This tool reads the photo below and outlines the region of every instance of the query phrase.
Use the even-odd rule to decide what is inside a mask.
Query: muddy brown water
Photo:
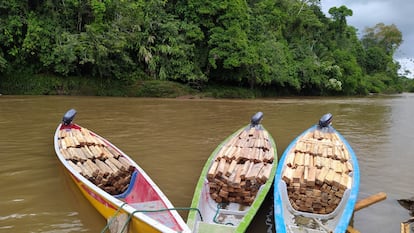
[[[0,96],[0,232],[101,232],[106,222],[81,194],[60,165],[53,148],[53,134],[64,113],[74,107],[78,113],[74,122],[94,131],[109,140],[135,160],[153,179],[176,207],[189,207],[197,180],[205,161],[218,144],[237,129],[248,123],[252,115],[258,111],[264,112],[263,126],[271,133],[277,144],[279,157],[290,142],[300,133],[317,122],[322,115],[330,111],[334,117],[333,125],[347,139],[358,156],[361,176],[359,200],[382,191],[388,195],[386,200],[356,212],[353,221],[354,227],[363,233],[378,232],[392,233],[400,231],[400,222],[410,217],[408,211],[399,206],[397,199],[414,196],[414,132],[414,93],[388,96],[374,96],[359,98],[288,98],[248,100],[166,99],[102,97],[22,96]],[[265,219],[273,220],[271,193],[249,228],[247,232],[269,232],[270,228]],[[188,212],[180,212],[185,220]]]

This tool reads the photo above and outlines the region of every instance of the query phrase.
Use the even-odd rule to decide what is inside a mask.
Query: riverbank
[[[81,76],[69,77],[61,77],[50,75],[34,75],[14,74],[14,75],[0,77],[0,93],[6,95],[60,95],[83,96],[106,96],[139,97],[178,98],[198,99],[199,98],[220,98],[249,99],[269,97],[292,96],[302,95],[294,90],[286,88],[266,87],[261,87],[252,88],[240,86],[233,86],[221,84],[202,83],[184,84],[178,82],[155,80],[136,80],[128,79],[124,80],[118,79],[109,79],[94,77],[85,77]],[[406,80],[403,84],[405,92],[414,92],[414,82],[411,80]],[[386,94],[398,93],[398,91],[391,88]]]
[[[190,85],[177,82],[154,80],[138,80],[133,82],[129,81],[104,79],[93,77],[59,77],[47,75],[17,75],[11,76],[1,77],[0,88],[0,93],[8,95],[62,95],[85,96],[113,96],[136,97],[184,98],[227,98],[250,99],[262,97],[268,97],[281,96],[282,92],[278,90],[260,88],[254,89],[213,84],[198,84]]]

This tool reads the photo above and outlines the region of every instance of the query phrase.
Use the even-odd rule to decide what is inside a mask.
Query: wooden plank
[[[209,179],[213,179],[215,177],[217,168],[219,163],[219,161],[215,160],[217,161],[214,161],[208,172],[207,177]]]
[[[67,150],[62,148],[61,147],[60,152],[65,159],[68,160],[72,160],[72,156],[68,153],[67,154]]]
[[[232,160],[228,169],[227,170],[225,175],[228,177],[232,174],[237,164],[237,161],[236,160]]]
[[[83,169],[76,164],[69,160],[68,162],[71,167],[75,169],[78,173],[83,173]]]
[[[86,178],[90,177],[93,177],[93,172],[92,168],[90,168],[86,163],[82,163],[78,162],[76,163],[82,170],[82,176],[83,174]]]
[[[88,165],[91,169],[92,169],[93,173],[98,173],[102,170],[99,169],[101,168],[97,166],[93,161],[88,159],[84,164]]]
[[[316,179],[316,172],[317,168],[315,167],[310,167],[309,169],[307,182],[307,186],[312,187],[316,186],[315,185]]]
[[[65,140],[63,140],[63,138],[59,139],[58,142],[60,142],[60,147],[63,149],[67,149],[67,146]]]
[[[265,165],[262,169],[263,173],[262,171],[261,174],[260,178],[264,184],[270,177],[271,172],[273,165],[271,164],[265,164]]]
[[[295,155],[294,162],[295,166],[303,166],[304,164],[305,159],[304,154],[305,153],[300,152],[296,152]]]
[[[321,172],[320,170],[319,174],[316,179],[316,183],[318,184],[322,184],[324,182],[325,178],[329,171],[329,168],[323,167],[322,166]]]
[[[254,180],[258,175],[261,169],[264,165],[263,163],[256,163],[255,165],[254,163],[252,167],[246,175],[246,179],[249,180]]]
[[[295,169],[294,170],[292,180],[295,183],[299,183],[302,176],[303,176],[304,170],[304,166],[299,166]]]
[[[71,147],[75,147],[74,146],[73,140],[71,140],[70,136],[68,136],[62,139],[66,142],[65,143],[67,148]]]
[[[304,156],[304,166],[308,167],[312,165],[310,164],[312,163],[313,166],[313,162],[312,162],[311,163],[311,159],[313,160],[313,158],[309,153],[305,153]]]
[[[233,186],[235,186],[240,187],[241,181],[241,174],[243,166],[239,164],[238,163],[235,169],[235,178],[231,181],[233,181]]]
[[[332,164],[332,168],[335,172],[339,173],[343,173],[343,169],[342,162],[339,160],[335,160],[337,159],[333,160],[332,159],[331,166]]]
[[[328,184],[332,184],[333,182],[334,177],[335,173],[335,171],[331,169],[330,168],[325,178],[325,182]]]
[[[217,176],[221,176],[223,175],[225,171],[223,170],[225,170],[226,160],[223,158],[221,158],[219,162],[218,167],[216,173]]]
[[[342,176],[340,173],[334,172],[333,180],[333,184],[335,187],[340,188],[341,184],[341,180]]]
[[[292,152],[288,154],[286,158],[286,165],[289,167],[294,167],[294,162],[295,154],[296,153]]]
[[[133,170],[134,168],[130,162],[129,161],[129,160],[122,156],[121,155],[118,159],[118,161],[124,165],[127,169],[128,170]]]
[[[107,158],[120,170],[127,170],[127,167],[126,167],[116,159],[112,157]]]
[[[248,159],[244,164],[242,168],[242,170],[240,174],[242,180],[244,180],[246,175],[250,169],[250,168],[252,164],[252,161],[251,163]]]
[[[99,168],[101,172],[102,171],[105,175],[109,175],[109,174],[113,173],[113,170],[106,164],[102,161],[98,159],[97,160],[96,158],[95,163]]]
[[[309,168],[306,166],[304,166],[303,182],[305,185],[307,183],[309,174]]]
[[[120,172],[120,169],[115,165],[108,159],[107,159],[103,162],[106,164],[113,170],[113,174],[118,174],[116,173]]]

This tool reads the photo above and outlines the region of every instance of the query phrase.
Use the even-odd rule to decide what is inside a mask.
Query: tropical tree
[[[400,46],[403,41],[402,34],[400,30],[394,24],[388,25],[383,24],[385,23],[377,23],[374,27],[370,28],[370,27],[366,28],[363,36],[362,41],[363,45],[367,48],[375,46],[382,48],[386,53],[392,56],[396,50]]]

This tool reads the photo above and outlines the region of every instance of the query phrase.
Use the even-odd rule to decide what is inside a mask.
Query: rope
[[[219,211],[221,208],[222,203],[218,203],[217,205],[217,209],[214,217],[213,218],[213,222],[217,224],[223,224],[219,222],[216,220],[216,219],[218,215]],[[235,225],[229,222],[228,222],[223,225],[230,225],[234,226]]]
[[[311,219],[315,221],[313,222],[316,222],[322,229],[323,230],[328,233],[333,233],[333,231],[324,225],[319,219],[313,218]]]
[[[108,222],[104,228],[101,232],[102,233],[106,232],[111,224],[112,224],[113,221],[115,216],[117,216],[120,211],[125,204],[128,204],[124,202],[123,204],[119,206],[115,213]]]
[[[148,212],[158,212],[174,210],[197,210],[198,213],[200,217],[201,221],[203,221],[203,219],[200,211],[198,208],[186,207],[178,207],[174,208],[167,208],[155,210],[136,210],[132,212],[129,216],[127,220],[122,228],[121,233],[124,232],[124,231],[131,220],[132,216],[136,213],[143,212],[143,213]]]

